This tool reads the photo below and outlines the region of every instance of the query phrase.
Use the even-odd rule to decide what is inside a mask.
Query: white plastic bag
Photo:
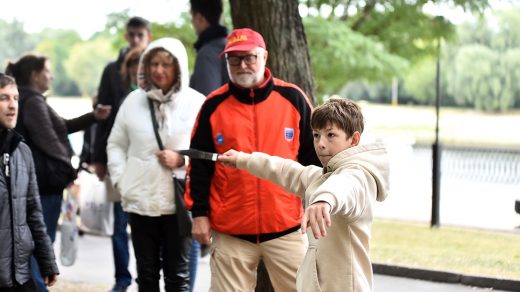
[[[69,189],[67,189],[67,193],[66,198],[63,202],[62,207],[62,223],[60,228],[61,234],[60,256],[60,260],[63,266],[69,266],[73,265],[75,261],[77,256],[78,242],[78,228],[76,219],[77,209],[78,208],[76,200],[73,197]]]
[[[98,180],[97,176],[84,171],[79,173],[80,192],[80,216],[81,220],[80,229],[88,233],[104,236],[110,236],[113,234],[114,222],[114,211],[113,202],[109,202],[107,199],[105,183]]]

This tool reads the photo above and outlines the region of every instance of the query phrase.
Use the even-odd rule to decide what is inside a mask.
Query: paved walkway
[[[86,235],[80,238],[78,254],[77,259],[74,265],[70,267],[64,267],[60,265],[60,270],[61,274],[57,285],[49,290],[52,292],[103,292],[110,289],[113,282],[114,269],[112,260],[111,243],[110,238]],[[477,288],[456,284],[437,283],[412,279],[379,275],[375,275],[374,284],[374,292],[431,292],[435,291],[452,292],[477,292],[490,291],[487,289]],[[210,278],[209,258],[208,256],[199,260],[199,266],[198,275],[195,288],[195,292],[203,292],[208,291]],[[133,257],[131,257],[130,268],[131,273],[135,276],[135,262]],[[56,254],[59,262],[59,241],[60,235],[59,233],[55,245]],[[134,283],[128,292],[136,292],[137,288]]]

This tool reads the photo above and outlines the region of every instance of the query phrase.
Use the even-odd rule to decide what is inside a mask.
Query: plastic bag
[[[78,244],[78,228],[76,218],[77,210],[78,206],[76,201],[73,197],[69,189],[67,189],[67,193],[66,198],[63,202],[62,207],[62,221],[60,229],[61,233],[60,260],[63,266],[69,266],[73,265],[75,261],[77,256]]]
[[[80,195],[80,229],[88,233],[103,236],[110,236],[113,234],[114,224],[114,211],[113,202],[109,202],[107,199],[107,192],[105,182],[99,181],[96,175],[83,171],[79,173]]]

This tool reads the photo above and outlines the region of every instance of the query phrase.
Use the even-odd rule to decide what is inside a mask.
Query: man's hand
[[[227,166],[234,168],[236,168],[236,165],[239,152],[235,150],[231,149],[223,154],[219,155],[217,161],[222,163]]]
[[[53,274],[49,276],[45,276],[43,279],[46,286],[50,287],[54,285],[57,281],[58,280],[58,276],[57,274]]]
[[[193,219],[192,230],[192,237],[198,241],[202,244],[210,245],[211,241],[211,230],[209,218],[205,216],[200,216],[202,217],[194,217]]]
[[[180,167],[184,165],[184,157],[178,153],[168,149],[164,149],[166,150],[160,150],[155,153],[155,154],[159,160],[160,164],[170,169],[174,169]]]
[[[327,202],[319,201],[307,207],[307,208],[302,219],[301,226],[301,230],[304,235],[307,231],[307,227],[311,227],[314,237],[318,239],[323,236],[324,238],[327,234],[326,228],[331,226],[330,214],[331,206]]]
[[[106,169],[107,169],[106,165],[104,163],[97,162],[92,164],[93,168],[94,166],[95,172],[97,176],[100,181],[103,181],[106,175],[107,171]]]
[[[106,105],[98,104],[94,110],[93,112],[94,114],[95,119],[99,121],[104,120],[106,120],[110,115],[112,108],[112,106],[110,105]]]

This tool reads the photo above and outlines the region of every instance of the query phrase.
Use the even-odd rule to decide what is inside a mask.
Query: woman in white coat
[[[192,238],[179,235],[178,231],[172,177],[172,171],[179,177],[184,177],[186,166],[185,158],[172,150],[189,148],[191,132],[200,107],[205,100],[204,96],[189,87],[189,76],[186,50],[179,40],[171,38],[163,38],[150,43],[142,55],[139,66],[142,80],[140,88],[130,93],[123,103],[117,115],[114,126],[109,137],[107,148],[109,172],[115,186],[122,193],[122,204],[125,211],[129,213],[129,220],[132,231],[132,241],[136,258],[138,291],[159,292],[160,268],[163,270],[166,291],[189,291],[188,256]],[[165,149],[160,151],[155,135],[148,100],[152,100],[158,125],[159,134]]]

